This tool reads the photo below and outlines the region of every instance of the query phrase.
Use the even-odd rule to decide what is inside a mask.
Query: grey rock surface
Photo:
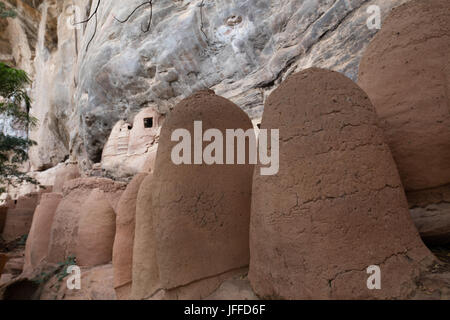
[[[212,0],[154,0],[150,32],[142,32],[149,20],[150,6],[142,6],[124,24],[117,21],[126,18],[143,0],[118,1],[101,1],[96,14],[88,23],[73,26],[70,22],[82,20],[95,12],[98,0],[81,0],[76,2],[77,17],[73,18],[73,1],[44,0],[37,2],[41,21],[39,25],[34,63],[35,73],[33,114],[41,120],[41,127],[31,135],[40,143],[31,154],[33,168],[40,169],[55,165],[69,155],[84,161],[80,164],[86,168],[99,161],[103,147],[114,124],[120,119],[129,120],[143,107],[152,107],[162,113],[167,113],[181,99],[202,88],[212,88],[218,94],[231,100],[248,113],[251,118],[260,118],[265,98],[288,74],[313,66],[327,68],[341,72],[355,80],[359,61],[363,51],[377,30],[368,28],[367,21],[372,15],[366,11],[370,5],[378,5],[384,18],[391,8],[407,1],[375,0],[250,0],[246,1]]]

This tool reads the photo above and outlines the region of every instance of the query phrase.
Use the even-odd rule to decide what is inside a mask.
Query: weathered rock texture
[[[172,148],[179,143],[171,141],[172,130],[183,128],[189,131],[192,137],[194,133],[194,121],[202,121],[203,130],[214,128],[220,130],[225,137],[225,129],[253,129],[252,123],[246,114],[235,105],[226,99],[215,95],[212,91],[200,91],[179,103],[165,121],[163,126],[152,179],[145,179],[141,186],[138,198],[136,222],[135,253],[133,259],[137,259],[133,267],[133,295],[140,291],[140,299],[150,296],[154,287],[168,290],[194,282],[201,279],[210,278],[248,265],[248,231],[253,165],[222,165],[218,164],[208,165],[175,165],[171,159]],[[145,255],[150,263],[152,254],[157,267],[157,275],[151,264],[146,266],[139,255]],[[146,278],[155,280],[147,285],[145,281],[135,280],[135,274],[137,279]],[[146,244],[146,254],[137,250]],[[156,252],[152,253],[150,248],[154,248]],[[180,273],[180,265],[184,269]]]
[[[407,196],[410,207],[410,212],[423,240],[428,244],[435,245],[444,245],[450,243],[450,185],[446,185],[446,186],[424,190],[407,192]]]
[[[401,176],[403,184],[409,196],[413,216],[421,234],[428,243],[440,243],[449,241],[450,219],[449,200],[442,197],[428,197],[427,201],[422,200],[427,196],[422,196],[421,205],[417,205],[413,199],[418,197],[418,191],[422,190],[425,194],[442,193],[442,188],[447,188],[446,194],[450,193],[450,79],[450,2],[445,0],[414,0],[395,9],[385,21],[381,30],[369,45],[361,62],[359,74],[359,83],[371,99],[382,122],[383,128]]]
[[[72,102],[70,92],[74,78],[73,72],[77,54],[77,37],[82,38],[81,34],[76,34],[73,27],[66,21],[69,17],[67,8],[73,1],[41,0],[6,0],[5,3],[17,12],[18,18],[2,19],[0,31],[0,41],[2,45],[0,52],[0,60],[25,70],[34,79],[32,88],[33,104],[31,114],[35,115],[40,121],[40,125],[29,134],[34,140],[39,141],[40,146],[31,150],[30,155],[33,165],[33,169],[45,169],[53,166],[64,159],[69,153],[67,142],[68,138],[68,131],[64,126],[67,121],[69,106]],[[79,0],[78,4],[85,7],[89,0]]]
[[[51,231],[48,257],[49,261],[55,263],[62,262],[70,256],[75,256],[76,244],[78,233],[78,226],[79,220],[83,212],[83,206],[87,200],[92,191],[97,188],[104,192],[110,206],[115,209],[121,193],[125,188],[125,184],[102,178],[78,178],[66,182],[63,189],[63,198],[56,211]]]
[[[64,160],[71,153],[70,137],[76,134],[77,129],[71,116],[74,104],[73,90],[77,84],[77,57],[79,50],[79,43],[82,37],[82,28],[74,28],[72,22],[79,21],[70,16],[73,7],[74,1],[46,0],[38,7],[41,17],[37,30],[37,38],[34,63],[35,74],[31,93],[34,101],[31,110],[31,114],[40,120],[39,126],[30,132],[30,138],[38,142],[38,145],[30,149],[30,157],[33,169],[41,170],[51,167]],[[80,0],[75,2],[80,10],[84,10],[91,1],[87,0]]]
[[[12,252],[8,252],[7,255],[7,261],[4,267],[3,271],[4,275],[9,275],[13,278],[17,277],[22,273],[24,265],[24,251],[22,250],[13,250]]]
[[[414,292],[416,279],[434,258],[422,242],[409,215],[407,203],[395,165],[388,147],[385,143],[375,112],[366,94],[349,79],[339,73],[313,68],[293,75],[271,94],[266,104],[261,129],[280,129],[280,172],[274,176],[260,176],[257,169],[254,174],[250,236],[250,248],[251,256],[249,278],[256,293],[265,298],[308,299],[329,299],[406,298]],[[366,285],[368,275],[365,269],[372,264],[381,267],[382,290],[369,290]]]
[[[248,278],[244,274],[244,276],[243,275],[232,277],[224,281],[216,291],[204,299],[207,300],[258,300],[258,299],[250,285]]]
[[[17,13],[17,19],[2,19],[0,22],[0,61],[19,67],[29,73],[33,73],[33,68],[32,64],[36,48],[37,36],[37,30],[41,16],[37,7],[44,1],[40,0],[36,1],[26,0],[20,0],[16,1],[4,1],[5,5]]]
[[[112,262],[113,262],[114,276],[114,286],[116,293],[118,299],[126,299],[129,297],[131,289],[133,256],[133,249],[135,229],[136,204],[138,192],[142,182],[148,174],[146,173],[140,173],[134,177],[122,195],[118,204],[116,222],[116,232],[114,240]]]
[[[114,211],[107,199],[104,192],[99,189],[94,189],[86,200],[81,209],[81,214],[78,226],[78,231],[76,248],[75,253],[76,253],[77,263],[81,266],[95,266],[109,263],[112,259],[112,254],[114,238],[116,229],[115,224],[116,216]]]
[[[377,30],[367,28],[366,21],[371,15],[366,11],[369,5],[379,5],[383,16],[393,7],[408,0],[253,0],[249,1],[207,0],[174,1],[162,0],[153,2],[153,18],[150,32],[144,34],[140,28],[148,21],[150,8],[145,6],[135,12],[128,23],[119,23],[114,18],[124,19],[143,1],[137,0],[127,1],[126,5],[116,1],[102,1],[98,9],[97,31],[93,40],[95,21],[73,27],[70,21],[82,21],[96,9],[96,1],[80,0],[75,2],[80,16],[70,17],[72,0],[45,0],[36,2],[26,1],[33,12],[33,18],[21,14],[19,22],[32,27],[28,41],[22,41],[12,32],[4,33],[2,38],[9,58],[20,47],[26,48],[22,55],[34,73],[32,114],[39,118],[41,126],[32,132],[32,138],[39,142],[31,154],[33,168],[42,169],[56,164],[70,153],[84,166],[100,161],[103,147],[114,125],[120,120],[131,121],[138,111],[147,107],[156,107],[160,113],[165,113],[183,98],[200,89],[212,87],[218,94],[230,99],[254,118],[261,115],[265,98],[289,73],[311,66],[325,67],[342,72],[355,80],[361,54]]]
[[[15,201],[15,205],[8,208],[6,218],[5,224],[3,230],[2,236],[4,240],[9,241],[15,240],[16,238],[27,235],[29,233],[31,226],[35,209],[38,204],[40,196],[40,193],[33,193],[21,197]]]
[[[63,187],[66,181],[72,180],[80,177],[80,173],[77,164],[73,163],[68,163],[61,166],[56,173],[56,176],[54,182],[53,189],[52,191],[56,193],[59,192],[59,193],[63,191]]]
[[[57,193],[51,193],[47,194],[42,194],[40,202],[35,211],[32,224],[29,235],[27,239],[25,251],[24,273],[33,271],[47,256],[51,229],[56,210],[62,198],[62,195]]]
[[[22,196],[26,195],[30,193],[37,192],[45,190],[45,192],[52,192],[53,186],[60,171],[67,167],[69,165],[66,161],[65,163],[60,163],[54,167],[43,171],[29,171],[29,164],[25,163],[23,170],[28,173],[29,176],[39,182],[39,185],[32,184],[28,183],[24,183],[16,186],[11,185],[6,188],[7,194],[13,199],[17,199]]]

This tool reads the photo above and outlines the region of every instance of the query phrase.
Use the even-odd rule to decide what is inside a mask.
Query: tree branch
[[[95,27],[94,32],[88,43],[86,48],[86,52],[88,51],[89,47],[95,36],[97,31],[97,23],[98,25],[97,15],[101,0],[98,0],[97,5],[93,13],[85,20],[78,22],[74,22],[73,25],[88,23],[94,16],[95,20]]]
[[[149,21],[146,28],[144,29],[141,25],[141,29],[144,33],[148,33],[146,32],[150,31],[152,19],[153,11],[153,0],[151,0],[143,3],[138,6],[123,20],[118,19],[114,15],[114,19],[120,23],[125,23],[132,17],[134,13],[142,7],[146,5],[150,5],[150,14]]]
[[[101,0],[98,0],[98,2],[96,8],[90,17],[89,17],[85,20],[78,22],[74,22],[73,25],[75,25],[80,24],[87,23],[97,14],[98,10]]]
[[[137,6],[124,20],[118,19],[118,18],[114,16],[114,19],[120,23],[124,23],[128,22],[131,17],[141,8],[147,5],[151,6],[150,7],[150,12],[149,19],[148,23],[145,28],[142,25],[141,28],[142,32],[146,33],[150,31],[151,27],[153,12],[153,0],[149,0]],[[86,52],[88,51],[89,47],[93,40],[97,32],[98,22],[97,15],[101,0],[98,0],[96,7],[92,14],[86,19],[82,21],[76,22],[73,23],[74,26],[80,24],[82,24],[89,23],[94,17],[95,21],[95,26],[93,34],[90,39],[86,47]]]

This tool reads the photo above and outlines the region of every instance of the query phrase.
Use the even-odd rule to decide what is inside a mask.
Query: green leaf
[[[21,127],[27,131],[31,127],[37,126],[37,119],[31,116],[29,112],[31,105],[31,100],[25,88],[30,84],[30,80],[25,71],[10,67],[4,63],[0,63],[0,117],[12,119],[13,124]],[[6,185],[16,186],[21,183],[25,182],[39,185],[38,182],[20,170],[20,164],[28,160],[28,149],[37,143],[29,139],[10,136],[0,133],[0,193],[4,192]],[[0,11],[1,7],[2,2],[0,2]]]
[[[6,8],[6,5],[2,2],[0,2],[0,18],[13,18],[17,16],[17,14],[14,10]]]

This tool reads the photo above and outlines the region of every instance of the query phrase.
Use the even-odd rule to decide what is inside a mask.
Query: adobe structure
[[[151,107],[142,109],[135,117],[132,125],[121,119],[113,128],[109,138],[103,150],[101,165],[104,169],[113,171],[120,167],[126,167],[132,172],[136,173],[142,171],[145,166],[148,159],[154,157],[153,155],[156,151],[160,128],[164,118]]]
[[[358,84],[366,91],[374,105],[395,160],[405,189],[414,220],[424,240],[429,244],[442,245],[450,243],[450,89],[449,79],[450,69],[450,0],[414,0],[394,9],[384,22],[382,28],[369,45],[361,61]]]
[[[136,230],[133,263],[132,298],[148,298],[160,287],[168,291],[205,278],[214,277],[247,266],[249,259],[248,234],[251,194],[251,184],[254,165],[205,165],[175,165],[171,158],[172,148],[178,143],[170,140],[173,130],[183,128],[193,135],[194,121],[202,121],[203,129],[215,128],[225,135],[225,129],[253,129],[253,125],[247,115],[238,107],[227,99],[215,95],[213,91],[204,89],[183,100],[175,107],[167,118],[162,128],[159,148],[157,153],[154,173],[143,181],[138,196],[136,218]],[[179,272],[182,265],[183,271]]]
[[[48,193],[42,195],[39,203],[34,213],[32,225],[27,240],[25,250],[24,273],[32,272],[36,268],[47,258],[48,248],[50,240],[50,232],[56,210],[62,198],[62,194],[58,193]]]
[[[396,167],[377,121],[377,117],[368,97],[356,84],[342,74],[316,68],[312,68],[290,76],[270,95],[266,103],[261,129],[280,129],[280,170],[276,176],[262,176],[255,170],[253,185],[250,233],[250,265],[249,278],[256,293],[263,298],[302,299],[333,299],[406,298],[416,290],[416,280],[435,260],[421,240],[409,214],[407,203]],[[370,290],[367,285],[367,268],[372,265],[380,266],[382,285],[380,290]]]
[[[121,300],[129,298],[131,287],[132,277],[133,251],[135,230],[136,203],[140,186],[144,179],[147,177],[148,173],[140,173],[134,177],[125,190],[120,198],[117,208],[116,223],[116,231],[114,240],[112,262],[113,262],[114,276],[114,287],[116,292],[117,298]]]
[[[22,196],[10,203],[6,212],[6,217],[3,228],[2,235],[3,239],[7,241],[11,241],[24,236],[28,235],[33,219],[34,212],[37,205],[38,205],[41,193],[37,192],[35,192]]]
[[[78,230],[75,251],[78,266],[89,266],[91,267],[104,264],[111,262],[114,239],[116,228],[116,215],[107,198],[104,191],[97,188],[91,191],[89,196],[83,204],[81,208],[78,224]]]
[[[103,178],[79,178],[66,181],[63,188],[63,198],[57,207],[50,232],[50,238],[48,250],[48,260],[52,263],[57,263],[64,262],[69,256],[75,256],[78,233],[79,222],[85,208],[84,205],[94,189],[100,189],[105,194],[103,194],[110,207],[115,210],[121,194],[125,190],[126,184]]]

